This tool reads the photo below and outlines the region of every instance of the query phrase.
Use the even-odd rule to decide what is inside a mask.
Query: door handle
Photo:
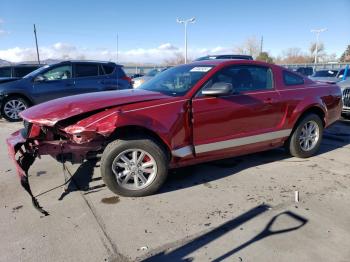
[[[66,83],[66,86],[73,86],[75,84],[73,83]]]

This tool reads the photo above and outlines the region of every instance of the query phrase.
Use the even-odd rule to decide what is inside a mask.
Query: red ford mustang
[[[144,196],[156,192],[166,179],[168,169],[265,150],[285,145],[291,155],[304,158],[314,155],[320,146],[323,129],[339,119],[342,107],[341,92],[337,85],[316,82],[278,66],[255,61],[235,60],[212,60],[177,66],[165,71],[143,85],[139,89],[93,93],[67,97],[40,104],[22,112],[25,128],[14,133],[7,139],[10,155],[14,159],[23,186],[31,194],[28,179],[28,169],[39,155],[49,155],[61,162],[68,161],[79,163],[94,155],[102,152],[101,169],[102,178],[112,192],[125,196]],[[34,204],[38,205],[33,197]]]

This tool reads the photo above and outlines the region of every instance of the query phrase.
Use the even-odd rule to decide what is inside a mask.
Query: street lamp
[[[317,62],[318,51],[319,37],[320,33],[324,32],[328,30],[327,28],[324,28],[320,29],[312,29],[311,32],[316,34],[316,39],[315,54],[315,59],[314,63],[316,66]]]
[[[187,24],[190,23],[194,23],[195,21],[195,17],[189,19],[185,20],[184,20],[177,18],[176,22],[182,24],[186,25],[185,26],[185,65],[187,62]]]

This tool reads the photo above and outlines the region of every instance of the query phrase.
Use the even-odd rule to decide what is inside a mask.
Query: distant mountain
[[[14,64],[36,64],[39,62],[35,61],[23,61],[15,63],[1,59],[0,60],[0,66],[4,66]],[[64,60],[54,59],[46,59],[41,61],[40,60],[41,64],[52,64],[57,63],[62,61]]]
[[[0,60],[0,66],[8,65],[12,63],[11,62],[1,59]]]

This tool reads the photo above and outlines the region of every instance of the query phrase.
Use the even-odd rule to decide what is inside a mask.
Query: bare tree
[[[289,48],[283,51],[282,53],[282,57],[280,57],[277,59],[276,60],[277,63],[301,63],[310,63],[313,61],[312,57],[311,57],[303,52],[302,51],[300,48],[294,48]]]
[[[254,58],[258,56],[260,52],[260,44],[256,37],[249,37],[240,45],[236,46],[233,51],[236,53],[240,54],[244,54],[253,56]]]
[[[326,56],[324,44],[323,43],[319,43],[317,46],[317,56],[319,60],[324,60],[325,55]],[[311,57],[315,57],[316,53],[316,43],[314,42],[313,44],[312,42],[309,49]]]
[[[180,52],[175,52],[173,57],[166,59],[164,59],[163,64],[166,66],[171,66],[183,64],[185,63],[185,59],[183,54]],[[189,62],[192,60],[188,58],[188,62]]]

